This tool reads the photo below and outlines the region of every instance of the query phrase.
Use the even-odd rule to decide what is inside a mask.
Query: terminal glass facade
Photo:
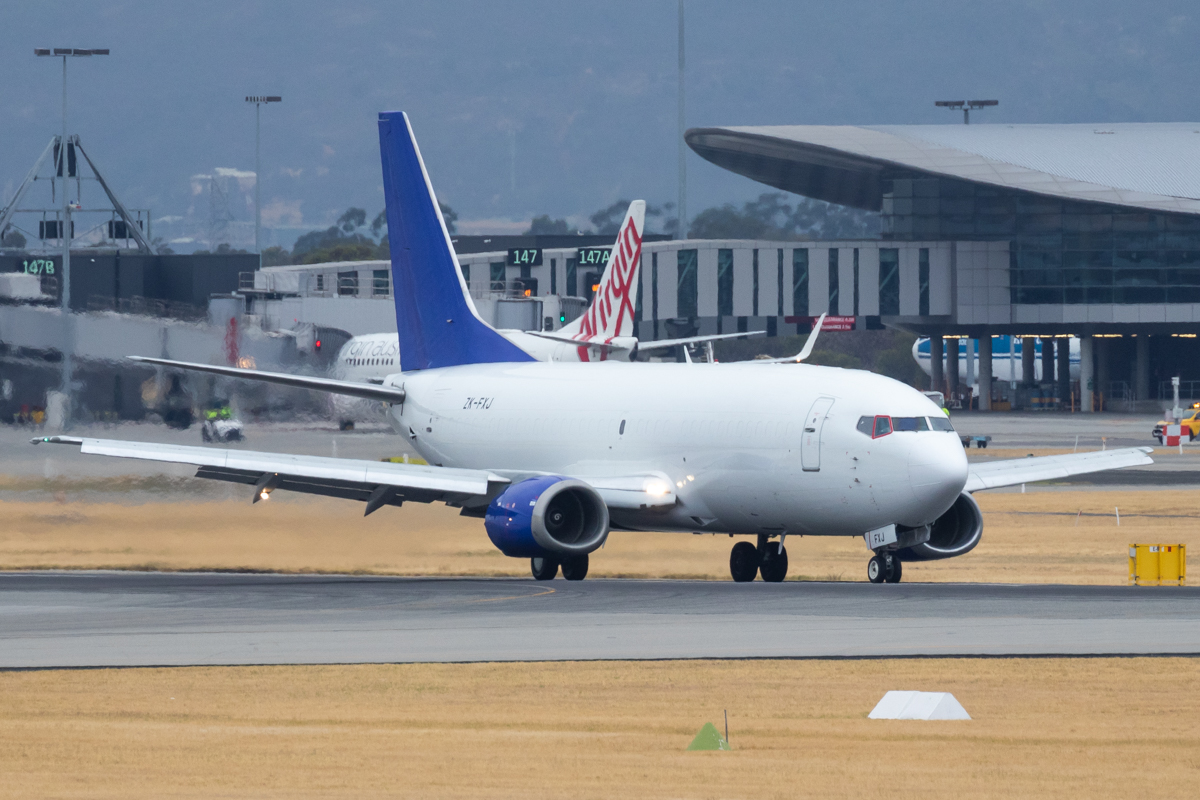
[[[894,176],[883,182],[883,235],[885,239],[912,240],[1009,240],[1011,302],[1015,304],[1079,304],[1200,303],[1200,216],[1156,212],[1102,204],[1058,199],[949,178]]]

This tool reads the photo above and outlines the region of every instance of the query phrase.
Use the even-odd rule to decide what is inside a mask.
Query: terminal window
[[[566,261],[566,292],[567,296],[578,296],[577,291],[577,259],[569,257]]]
[[[919,273],[918,277],[919,283],[919,293],[918,314],[922,316],[927,316],[930,312],[930,281],[929,258],[929,248],[919,248]]]
[[[899,250],[895,248],[879,248],[879,315],[894,316],[899,315],[900,296],[899,277]]]
[[[659,317],[659,292],[658,269],[658,252],[652,253],[651,282],[652,312],[652,319],[657,327]]]
[[[759,249],[753,249],[752,276],[752,316],[759,316]]]
[[[830,248],[828,252],[828,313],[832,316],[839,316],[839,251],[835,248]]]
[[[784,250],[781,248],[777,250],[777,316],[781,317],[785,315],[784,308]]]
[[[793,314],[797,316],[809,316],[809,292],[808,288],[809,276],[809,249],[794,249],[793,254],[793,261],[792,265],[793,275]]]
[[[338,273],[338,296],[356,296],[358,292],[358,275],[357,271],[344,271]]]
[[[677,251],[677,317],[690,318],[698,316],[697,287],[697,263],[698,251],[694,249]]]
[[[492,285],[491,289],[503,289],[506,279],[505,262],[490,262],[490,280]]]
[[[550,295],[557,295],[558,291],[557,272],[557,263],[556,259],[551,259],[550,264]]]
[[[718,285],[718,316],[733,316],[733,283],[734,279],[733,258],[733,249],[718,249],[718,269],[717,273]]]
[[[390,274],[388,269],[381,269],[379,270],[373,270],[373,278],[372,295],[387,297],[390,293]]]

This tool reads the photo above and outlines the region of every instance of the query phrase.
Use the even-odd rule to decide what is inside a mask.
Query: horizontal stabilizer
[[[129,356],[130,360],[142,363],[208,373],[229,377],[266,382],[393,403],[402,403],[405,398],[405,391],[399,388],[310,376],[304,376],[247,369],[135,356]]]
[[[1058,479],[1083,474],[1153,464],[1151,446],[1059,455],[972,463],[969,467],[969,475],[964,489],[968,492],[1005,487],[1026,483]]]

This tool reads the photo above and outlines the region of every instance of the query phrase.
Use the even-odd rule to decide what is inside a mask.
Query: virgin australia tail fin
[[[403,372],[407,371],[492,362],[521,362],[535,359],[507,340],[479,318],[458,268],[455,253],[407,116],[402,112],[384,112],[378,117],[383,177],[392,265],[391,269]]]
[[[621,226],[604,272],[591,304],[581,317],[561,329],[558,334],[579,340],[610,341],[614,338],[635,336],[634,324],[645,210],[645,201],[636,200],[631,203]]]

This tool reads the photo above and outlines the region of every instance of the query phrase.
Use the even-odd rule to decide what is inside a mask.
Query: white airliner
[[[656,530],[749,536],[730,551],[730,572],[735,581],[782,581],[787,573],[787,536],[862,536],[872,552],[867,575],[874,582],[899,581],[904,560],[942,559],[966,554],[979,543],[984,525],[973,491],[1148,463],[1150,447],[970,464],[945,415],[916,389],[865,371],[759,362],[688,364],[607,362],[596,364],[538,362],[481,321],[463,286],[438,205],[406,115],[381,113],[379,127],[392,257],[403,371],[388,375],[380,385],[142,358],[143,362],[367,397],[390,403],[390,421],[429,462],[428,466],[90,438],[50,437],[36,441],[80,445],[83,453],[198,465],[197,476],[251,485],[255,502],[279,488],[363,501],[367,515],[386,505],[440,501],[480,518],[491,541],[507,556],[529,558],[534,578],[580,580],[611,530]]]
[[[1023,373],[1022,360],[1024,338],[1005,335],[992,336],[992,375],[996,381],[1021,381]],[[959,361],[959,377],[965,381],[968,375],[972,376],[971,384],[977,387],[979,360],[978,341],[969,339],[947,339],[943,341],[947,352],[957,346]],[[930,339],[919,337],[912,347],[913,358],[927,375],[932,375]],[[1080,372],[1080,346],[1078,338],[1058,339],[1069,342],[1069,373],[1072,380],[1078,380]],[[1035,342],[1034,379],[1039,383],[1042,379],[1041,342],[1038,338]]]
[[[538,361],[592,362],[608,360],[635,361],[638,353],[724,339],[761,335],[762,331],[697,336],[640,343],[636,337],[635,320],[646,202],[636,199],[629,206],[591,303],[581,316],[554,332],[529,332],[512,329],[498,329],[498,333]],[[378,383],[400,369],[399,334],[378,333],[353,337],[338,352],[333,376],[348,381]],[[330,404],[342,430],[357,422],[386,419],[386,405],[377,402],[333,394]]]

